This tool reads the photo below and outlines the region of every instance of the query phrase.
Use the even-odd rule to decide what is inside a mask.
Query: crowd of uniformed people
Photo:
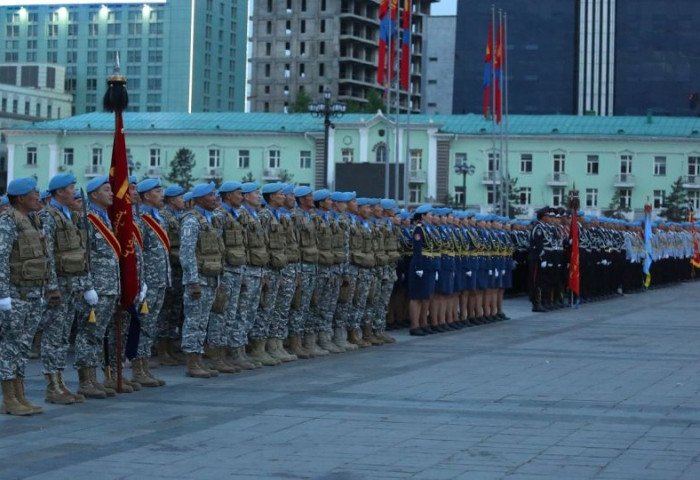
[[[126,336],[131,316],[119,309],[120,247],[108,215],[114,195],[107,175],[94,178],[85,185],[86,197],[77,191],[72,173],[54,176],[41,196],[32,177],[10,181],[0,217],[0,376],[3,397],[2,412],[21,416],[41,413],[42,408],[25,398],[23,378],[35,335],[40,330],[40,353],[48,403],[72,404],[165,385],[152,371],[153,352],[162,366],[184,365],[186,376],[204,378],[396,342],[386,331],[407,326],[411,335],[422,336],[507,320],[504,308],[504,292],[528,293],[536,313],[569,306],[570,216],[564,209],[543,208],[535,220],[516,220],[494,215],[422,205],[409,213],[390,199],[357,198],[354,192],[333,192],[281,183],[262,184],[233,182],[198,184],[189,192],[178,186],[163,186],[158,178],[129,179],[134,223],[139,292],[134,306],[139,313],[138,348],[128,363],[132,369],[119,386],[115,373],[128,338],[117,338],[117,321]],[[573,301],[589,301],[644,289],[646,252],[641,224],[586,216],[579,212],[579,234],[581,295]],[[694,237],[690,224],[655,223],[651,286],[690,279]],[[67,387],[64,375],[70,344],[74,344],[78,386],[75,393]]]

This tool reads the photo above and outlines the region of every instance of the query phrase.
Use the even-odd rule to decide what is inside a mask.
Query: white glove
[[[470,277],[472,276],[472,271],[467,271],[466,274],[469,278]]]
[[[489,275],[493,275],[493,270],[491,269],[489,269],[488,273]]]
[[[415,272],[418,277],[421,278],[422,278],[424,272],[422,271],[424,270],[418,270]]]
[[[437,271],[435,274],[435,281],[438,281],[439,275],[439,274]]]
[[[542,261],[540,265],[542,267],[540,268],[545,268],[547,267],[547,263],[546,261]]]
[[[11,309],[11,297],[8,297],[0,299],[0,311],[10,311]]]
[[[144,300],[146,296],[148,289],[147,285],[144,283],[138,297],[138,303],[143,303]]]
[[[502,275],[505,275],[506,274],[506,270],[504,268],[501,272]]]
[[[496,270],[494,272],[495,277],[498,277],[499,276],[499,272],[500,271]]]
[[[84,294],[84,298],[87,304],[91,306],[93,306],[97,305],[99,298],[95,290],[93,289],[86,291]]]

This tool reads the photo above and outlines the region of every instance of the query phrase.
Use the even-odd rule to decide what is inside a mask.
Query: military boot
[[[75,403],[83,403],[86,397],[81,394],[77,393],[72,393],[68,388],[65,383],[63,375],[63,370],[59,370],[58,374],[58,384],[60,389],[65,393],[73,397]]]
[[[209,373],[210,377],[218,377],[219,373],[218,371],[212,368],[204,361],[203,356],[202,354],[198,354],[197,359],[199,367],[205,371]]]
[[[91,381],[91,377],[89,372],[90,368],[86,367],[78,370],[79,382],[78,393],[87,398],[98,399],[105,399],[107,396],[105,392],[97,388],[93,385]]]
[[[117,379],[116,374],[115,376],[104,381],[103,386],[108,389],[111,389],[117,393],[129,393],[133,393],[134,391],[133,387],[124,380],[126,380],[123,376],[122,379],[121,392],[119,390],[117,387]]]
[[[105,385],[99,382],[97,378],[97,367],[91,367],[89,371],[90,373],[90,380],[93,385],[96,388],[101,390],[105,393],[107,397],[112,397],[116,396],[116,390]]]
[[[298,357],[290,352],[284,347],[284,343],[282,339],[276,338],[275,341],[277,351],[278,351],[283,358],[283,362],[288,362],[298,360]],[[287,358],[287,360],[284,359]]]
[[[185,373],[187,377],[202,378],[209,378],[211,377],[210,373],[199,365],[198,356],[200,356],[196,353],[187,354],[187,368]]]
[[[297,358],[295,355],[291,354],[285,350],[281,339],[273,338],[268,338],[266,344],[266,348],[269,354],[274,357],[285,363],[297,360]]]
[[[345,349],[339,347],[332,342],[330,336],[329,332],[320,332],[318,335],[318,344],[322,349],[326,350],[331,353],[344,353]]]
[[[358,349],[359,347],[356,345],[348,342],[345,337],[346,333],[342,327],[336,327],[334,330],[333,338],[332,340],[335,345],[342,349],[346,351],[353,351]]]
[[[353,328],[348,330],[348,339],[349,343],[353,344],[360,348],[365,348],[371,346],[371,343],[367,342],[364,338],[361,338],[358,334],[358,328]]]
[[[43,413],[43,408],[30,402],[25,396],[24,381],[24,376],[17,376],[14,381],[15,383],[15,396],[20,403],[25,406],[32,409],[32,414],[39,414]]]
[[[231,362],[234,366],[243,370],[251,370],[259,368],[256,363],[251,362],[244,353],[246,347],[238,347],[232,349],[232,358]]]
[[[61,389],[57,374],[46,374],[45,376],[47,384],[45,401],[48,403],[53,403],[63,405],[67,405],[75,403],[73,396],[67,394]]]
[[[224,347],[212,347],[210,354],[210,362],[211,368],[215,369],[220,373],[224,373],[233,374],[238,373],[240,370],[236,367],[225,362],[224,357]]]
[[[250,344],[252,348],[251,353],[249,356],[252,359],[261,363],[265,366],[274,366],[279,364],[281,361],[270,356],[265,350],[266,339],[251,339]]]
[[[169,353],[167,341],[168,340],[162,339],[157,343],[157,355],[160,365],[165,366],[177,366],[181,363]]]
[[[151,388],[158,387],[159,385],[158,381],[148,376],[144,367],[144,364],[146,364],[145,359],[137,358],[132,361],[132,381],[138,383],[144,387]]]
[[[383,345],[384,343],[382,340],[373,335],[372,330],[370,326],[362,326],[362,339],[368,342],[372,345],[378,346],[379,345]]]
[[[3,380],[1,383],[3,400],[0,413],[19,416],[28,416],[33,414],[33,410],[19,402],[15,392],[15,379],[10,380]]]
[[[390,336],[383,330],[377,330],[379,331],[375,331],[374,335],[379,338],[385,343],[388,344],[395,343],[396,339]]]
[[[146,375],[147,376],[153,380],[154,380],[159,384],[156,386],[164,386],[166,385],[166,381],[158,378],[150,371],[150,367],[149,364],[148,359],[142,357],[141,362],[144,371]]]
[[[317,334],[305,334],[303,341],[303,347],[307,350],[311,352],[315,356],[325,356],[330,354],[330,352],[324,349],[320,348],[317,344]]]
[[[288,351],[299,359],[309,359],[314,357],[313,353],[303,348],[302,343],[301,337],[296,335],[292,335],[288,337]]]

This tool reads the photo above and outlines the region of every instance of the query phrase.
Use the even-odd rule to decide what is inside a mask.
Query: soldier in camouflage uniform
[[[381,215],[381,207],[379,199],[371,198],[369,200],[370,212],[369,222],[372,232],[372,236],[373,250],[375,258],[375,264],[371,269],[371,274],[369,278],[369,286],[368,295],[361,323],[363,338],[373,345],[381,345],[385,343],[380,337],[374,335],[373,329],[381,310],[381,299],[382,287],[384,283],[384,268],[387,264],[388,258],[384,249],[384,238],[385,230],[380,223]]]
[[[151,350],[158,332],[158,320],[163,303],[166,289],[171,282],[169,257],[170,249],[170,242],[160,212],[164,204],[163,188],[159,179],[148,178],[138,184],[137,191],[141,199],[140,213],[142,229],[143,249],[143,267],[142,271],[147,288],[144,300],[147,306],[148,312],[140,314],[140,323],[141,327],[137,355],[131,362],[133,375],[131,381],[146,387],[156,387],[165,385],[165,381],[156,378],[150,371],[148,363],[151,356]]]
[[[358,346],[347,341],[347,326],[348,318],[352,309],[352,300],[356,279],[350,270],[350,227],[354,221],[351,214],[347,211],[350,202],[353,202],[356,211],[355,192],[335,192],[330,196],[333,203],[332,215],[338,228],[336,235],[342,235],[342,246],[335,252],[338,253],[339,292],[333,319],[333,342],[339,347],[347,351],[356,350]]]
[[[192,199],[195,204],[194,208],[183,215],[181,223],[180,260],[183,272],[184,302],[184,319],[182,339],[182,350],[187,354],[187,366],[186,375],[198,378],[208,378],[219,375],[217,371],[208,369],[202,364],[202,359],[211,309],[214,303],[220,276],[223,272],[223,260],[224,248],[220,233],[219,219],[213,213],[217,203],[214,192],[215,183],[197,185],[192,192]]]
[[[28,177],[13,180],[8,186],[8,197],[12,208],[0,216],[0,313],[2,321],[2,334],[0,338],[0,379],[2,383],[3,402],[1,408],[2,413],[24,416],[43,412],[42,408],[32,403],[24,397],[24,373],[28,354],[31,348],[31,343],[41,318],[41,313],[44,306],[43,288],[48,280],[48,259],[53,253],[46,249],[39,219],[34,215],[41,207],[35,179]],[[46,292],[50,306],[54,308],[60,304],[61,298],[58,289]]]
[[[358,198],[357,203],[358,209],[354,224],[350,227],[350,256],[351,270],[356,279],[356,286],[353,297],[354,311],[347,326],[348,330],[348,340],[362,348],[370,346],[371,342],[364,338],[360,338],[358,331],[364,319],[373,279],[373,270],[376,264],[375,251],[376,247],[374,231],[370,220],[371,212],[371,198]]]
[[[74,191],[75,177],[71,173],[54,176],[48,185],[53,197],[50,202],[40,213],[47,250],[54,252],[49,259],[49,279],[47,291],[60,291],[62,301],[59,306],[47,309],[43,327],[42,346],[41,351],[43,371],[47,381],[46,401],[50,403],[63,404],[82,403],[85,397],[80,394],[74,394],[66,387],[63,376],[66,364],[71,328],[75,319],[77,306],[84,302],[83,293],[92,289],[89,278],[84,225],[80,228],[70,208],[74,201]]]
[[[167,232],[170,243],[170,253],[171,285],[166,288],[163,304],[158,321],[159,327],[157,349],[159,364],[166,366],[177,366],[185,363],[176,353],[176,343],[180,337],[183,315],[183,300],[182,271],[179,258],[180,240],[180,218],[185,209],[184,198],[184,189],[179,186],[169,186],[164,190],[165,206],[160,212],[162,219],[162,223]]]
[[[385,332],[386,328],[388,309],[389,304],[394,287],[397,280],[397,265],[400,257],[399,248],[399,239],[400,233],[398,225],[398,220],[395,211],[397,204],[395,200],[389,199],[384,199],[380,201],[381,217],[378,219],[377,226],[383,228],[383,243],[382,247],[386,256],[386,264],[382,269],[382,280],[379,295],[379,301],[376,303],[373,327],[373,334],[385,343],[395,343],[396,340]]]
[[[88,398],[105,398],[116,394],[115,390],[104,386],[97,379],[97,368],[103,366],[103,340],[108,327],[112,321],[119,296],[120,275],[119,266],[120,246],[113,232],[107,210],[113,204],[113,194],[107,175],[93,178],[86,186],[89,200],[87,222],[90,279],[93,289],[86,292],[84,298],[91,307],[87,316],[78,319],[75,347],[75,366],[79,375],[79,387],[78,392]]]

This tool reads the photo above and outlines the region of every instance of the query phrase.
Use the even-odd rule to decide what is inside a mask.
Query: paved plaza
[[[389,479],[599,479],[640,480],[700,479],[700,281],[546,314],[532,314],[524,298],[506,301],[512,321],[426,337],[411,337],[401,331],[395,344],[206,380],[186,379],[183,367],[156,369],[169,386],[71,406],[45,405],[45,414],[27,418],[0,416],[0,479],[326,479],[330,480]],[[43,400],[43,379],[34,360],[27,383],[30,399]],[[67,375],[74,387],[76,373]]]

